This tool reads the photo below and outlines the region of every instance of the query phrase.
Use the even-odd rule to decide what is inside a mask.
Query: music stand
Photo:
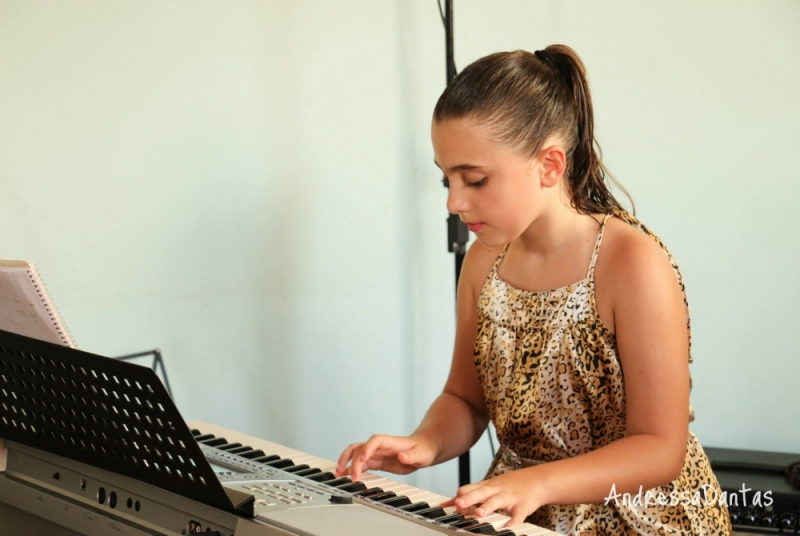
[[[173,402],[155,372],[148,368],[15,334],[0,330],[0,437],[142,481],[168,491],[250,518],[254,515],[254,497],[222,486]]]

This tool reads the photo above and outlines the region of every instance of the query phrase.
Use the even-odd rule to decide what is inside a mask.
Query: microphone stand
[[[451,213],[447,219],[448,233],[448,251],[455,254],[455,273],[456,295],[459,280],[468,240],[468,230],[466,226],[457,215]],[[448,87],[456,75],[456,69],[454,59],[453,24],[453,9],[452,0],[445,0],[445,6],[444,13],[441,13],[445,29],[446,53],[446,77]],[[471,480],[470,469],[470,453],[469,450],[460,455],[458,460],[459,468],[459,487],[469,484]]]

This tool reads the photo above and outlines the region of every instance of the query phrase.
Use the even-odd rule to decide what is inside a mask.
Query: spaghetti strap
[[[599,252],[606,223],[609,218],[614,214],[612,213],[607,213],[604,218],[597,236],[596,242],[590,263],[589,269],[587,275],[587,279],[593,281],[595,267]]]

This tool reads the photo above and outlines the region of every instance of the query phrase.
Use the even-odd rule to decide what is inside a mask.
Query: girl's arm
[[[364,470],[376,469],[405,474],[422,467],[447,461],[466,451],[478,440],[488,424],[488,414],[474,363],[473,350],[477,328],[477,299],[485,279],[499,253],[499,248],[488,248],[476,242],[470,248],[465,256],[457,293],[457,316],[455,346],[450,372],[442,393],[432,404],[417,429],[408,437],[374,435],[367,442],[351,444],[341,455],[337,467],[338,474],[348,474],[356,481]]]
[[[603,251],[607,256],[603,272],[611,302],[618,349],[623,371],[626,401],[626,437],[606,446],[576,457],[510,472],[487,481],[461,487],[454,502],[461,511],[473,505],[480,505],[476,512],[480,516],[501,508],[513,514],[509,524],[519,523],[541,506],[547,504],[602,503],[610,495],[612,484],[617,493],[634,493],[668,483],[679,475],[686,455],[689,411],[688,336],[686,311],[682,293],[674,272],[664,252],[652,239],[636,231],[637,236],[628,234],[618,237],[613,248]]]

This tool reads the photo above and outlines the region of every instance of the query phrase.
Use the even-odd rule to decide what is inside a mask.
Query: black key
[[[347,477],[341,477],[333,480],[327,481],[325,483],[326,485],[334,487],[338,487],[339,485],[343,485],[347,484],[352,483],[351,479]]]
[[[263,450],[256,449],[248,452],[239,453],[238,456],[243,457],[247,459],[253,459],[265,456],[265,454]]]
[[[383,493],[371,496],[369,499],[375,501],[379,502],[388,499],[398,496],[393,492],[383,492]]]
[[[378,487],[375,487],[365,490],[355,493],[356,496],[363,497],[367,497],[381,493],[383,493],[383,489]]]
[[[280,456],[276,455],[267,455],[269,456],[264,456],[252,459],[252,461],[258,463],[262,463],[262,464],[271,462],[276,461],[281,459]]]
[[[416,514],[427,518],[432,519],[444,516],[448,514],[440,507],[434,507],[426,509],[415,512]]]
[[[201,441],[197,441],[207,446],[212,447],[217,447],[228,443],[226,439],[221,437],[217,437],[219,438],[214,438]]]
[[[280,459],[276,461],[268,462],[265,464],[274,468],[280,469],[292,466],[296,464],[290,459]]]
[[[466,529],[477,525],[481,523],[476,519],[473,518],[469,519],[465,519],[464,521],[452,524],[452,528]]]
[[[312,475],[321,473],[322,471],[321,469],[317,468],[308,468],[310,469],[306,469],[293,473],[297,476],[304,477],[308,477]]]
[[[406,506],[411,504],[411,500],[405,496],[400,496],[382,501],[386,505],[394,507]]]
[[[299,464],[301,465],[296,465],[284,468],[283,471],[289,472],[292,473],[297,473],[298,471],[302,471],[310,468],[308,464]]]
[[[465,519],[465,516],[459,513],[453,513],[453,514],[443,517],[436,519],[437,522],[445,524],[453,524],[461,521]]]
[[[481,523],[481,524],[468,528],[467,531],[471,533],[482,534],[487,534],[491,535],[495,533],[494,527],[489,523]]]
[[[226,449],[226,451],[230,454],[238,454],[242,452],[246,452],[251,450],[253,449],[249,446],[239,446],[234,448]]]
[[[426,509],[431,508],[427,502],[417,502],[410,505],[401,507],[399,509],[409,512],[415,512]]]
[[[313,481],[323,483],[327,481],[333,480],[336,478],[334,474],[330,472],[325,472],[306,477]]]
[[[197,442],[199,442],[212,439],[215,437],[213,434],[206,434],[202,435],[197,435],[194,437]]]
[[[216,447],[220,450],[227,451],[231,449],[243,446],[240,444],[242,443],[231,443],[224,445]]]
[[[193,436],[198,436],[202,434],[199,430],[195,429],[191,429],[190,431]]]
[[[514,532],[509,529],[505,529],[495,533],[495,536],[516,536]]]
[[[360,491],[367,490],[366,485],[362,482],[352,482],[354,483],[344,485],[338,487],[338,489],[349,493],[354,493]]]

